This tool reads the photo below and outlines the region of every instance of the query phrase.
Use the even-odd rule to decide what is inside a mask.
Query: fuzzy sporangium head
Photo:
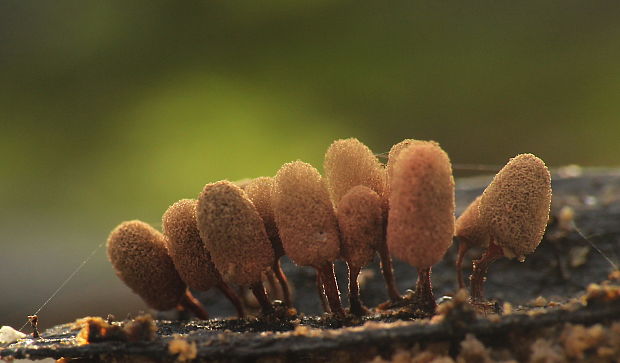
[[[273,248],[267,236],[263,222],[251,201],[239,187],[228,181],[220,181],[215,183],[207,184],[199,197],[196,210],[197,216],[197,225],[202,239],[224,281],[244,286],[248,286],[261,280],[261,273],[273,264],[275,260]]]
[[[413,143],[402,150],[394,162],[390,188],[390,208],[388,217],[387,236],[388,245],[393,255],[419,269],[429,268],[441,259],[452,242],[454,231],[455,189],[451,165],[448,155],[434,142],[420,142]]]
[[[145,222],[135,220],[122,223],[113,230],[107,239],[107,253],[118,277],[137,294],[142,298],[149,307],[158,310],[168,310],[176,306],[186,290],[186,286],[175,269],[173,262],[166,249],[164,235]]]
[[[163,231],[166,237],[166,244],[170,255],[179,274],[189,287],[196,289],[205,291],[216,285],[221,281],[221,277],[212,261],[209,252],[207,251],[198,231],[196,219],[196,212],[197,200],[191,199],[184,199],[175,203],[167,209],[162,218],[162,225]]]
[[[437,143],[433,141],[426,141],[411,139],[405,139],[400,142],[392,146],[389,152],[388,156],[388,160],[386,164],[385,171],[386,169],[385,175],[386,183],[385,198],[389,200],[390,187],[391,183],[391,179],[393,178],[394,166],[401,152],[410,146],[414,144],[423,143]]]
[[[393,170],[395,163],[398,158],[399,154],[405,149],[411,145],[416,143],[425,142],[420,140],[410,139],[405,139],[398,143],[393,145],[390,150],[388,156],[388,161],[386,167],[387,171],[387,175],[388,183],[392,176]]]
[[[317,267],[326,263],[335,261],[339,257],[340,251],[339,233],[336,218],[326,185],[319,172],[309,164],[299,161],[283,164],[276,176],[273,191],[273,204],[275,219],[285,252],[297,265]]]
[[[457,219],[455,223],[455,235],[464,242],[468,244],[469,246],[488,247],[489,243],[489,239],[488,230],[482,222],[480,218],[479,208],[481,196],[478,196],[475,200],[471,202],[465,210]]]
[[[371,261],[383,237],[383,222],[381,204],[381,199],[378,194],[366,186],[358,185],[348,191],[340,201],[337,211],[337,217],[342,237],[342,245],[341,254],[348,263],[356,267],[363,267]]]
[[[283,256],[284,252],[275,221],[272,203],[273,177],[259,177],[254,179],[253,179],[245,186],[244,190],[249,198],[252,202],[262,219],[264,223],[267,234],[271,242],[277,257]]]
[[[525,255],[533,252],[541,241],[548,221],[551,201],[551,179],[549,171],[541,159],[531,154],[520,154],[513,158],[499,171],[490,184],[485,190],[480,201],[480,219],[488,226],[491,240],[501,247],[505,256],[523,259]]]
[[[338,205],[342,197],[353,187],[359,185],[367,186],[378,194],[382,196],[385,186],[385,169],[370,149],[356,138],[335,140],[329,147],[325,154],[324,165],[325,177],[328,183],[329,190],[334,204]]]

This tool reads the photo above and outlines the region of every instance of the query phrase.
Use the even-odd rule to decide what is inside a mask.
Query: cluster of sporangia
[[[113,230],[108,239],[108,254],[118,276],[153,309],[187,309],[203,320],[208,315],[187,289],[206,290],[216,286],[227,296],[243,317],[242,303],[228,284],[250,287],[265,315],[275,310],[261,281],[268,273],[278,279],[286,307],[292,304],[286,278],[280,267],[279,258],[286,255],[297,265],[314,267],[317,271],[317,283],[325,311],[344,316],[334,272],[334,262],[339,259],[346,261],[349,271],[350,312],[359,316],[368,312],[360,300],[357,279],[360,269],[371,262],[375,253],[379,254],[390,300],[395,303],[402,299],[395,285],[390,254],[407,262],[418,269],[418,278],[412,302],[421,308],[433,309],[435,305],[430,279],[431,267],[441,260],[455,237],[460,241],[457,265],[459,285],[464,286],[461,270],[462,257],[471,245],[486,248],[482,257],[474,262],[471,280],[471,294],[474,301],[483,301],[483,284],[489,264],[500,256],[523,258],[533,252],[541,240],[548,220],[551,198],[550,175],[543,161],[531,154],[521,154],[510,160],[486,189],[455,222],[455,188],[450,159],[437,143],[431,141],[405,140],[393,146],[386,166],[382,165],[370,149],[356,139],[336,140],[326,152],[324,164],[325,178],[310,164],[299,161],[284,164],[274,177],[260,177],[241,185],[225,181],[207,184],[196,200],[184,199],[172,205],[163,215],[163,234],[141,221],[124,222]]]

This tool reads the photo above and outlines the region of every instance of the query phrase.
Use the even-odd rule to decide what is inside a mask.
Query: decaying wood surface
[[[472,333],[490,346],[504,346],[518,340],[520,336],[532,335],[569,322],[589,325],[600,322],[620,321],[620,301],[591,301],[586,305],[568,311],[561,306],[539,308],[535,317],[521,312],[489,320],[457,307],[440,322],[431,324],[426,320],[414,319],[415,314],[396,316],[378,313],[363,319],[340,321],[320,315],[321,305],[316,294],[314,274],[311,270],[296,267],[285,261],[283,268],[295,286],[296,307],[304,315],[290,321],[273,321],[222,319],[183,322],[157,321],[157,339],[148,342],[134,343],[107,341],[78,346],[70,323],[46,330],[38,340],[28,339],[9,345],[0,346],[0,357],[29,358],[59,357],[98,359],[144,358],[148,360],[173,360],[178,356],[169,354],[169,345],[175,334],[181,334],[183,340],[196,344],[196,358],[213,359],[222,361],[265,358],[289,361],[310,361],[371,359],[378,354],[387,357],[397,348],[435,343],[448,344],[452,352],[458,350],[458,344],[467,333]],[[523,263],[506,259],[495,262],[490,268],[486,289],[487,297],[497,300],[499,307],[504,302],[527,309],[528,303],[539,296],[562,304],[581,295],[590,283],[604,281],[613,268],[607,259],[571,227],[573,222],[585,236],[613,262],[617,262],[620,255],[620,170],[583,170],[566,168],[555,171],[553,178],[552,216],[545,238],[536,251]],[[454,294],[456,285],[454,263],[456,246],[452,246],[442,262],[433,268],[432,279],[436,297]],[[388,299],[376,261],[366,272],[361,290],[364,303],[371,308]],[[490,177],[462,179],[457,181],[457,214],[464,210],[468,203],[482,192]],[[401,291],[415,286],[416,273],[412,267],[395,260],[396,280]],[[203,295],[210,313],[215,316],[229,310],[224,301],[211,292]],[[337,266],[339,284],[346,302],[346,267],[340,262]],[[479,251],[472,251],[471,258]]]

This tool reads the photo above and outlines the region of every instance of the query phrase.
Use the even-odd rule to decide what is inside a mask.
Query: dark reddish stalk
[[[378,252],[380,259],[380,267],[386,283],[387,291],[390,300],[394,303],[403,299],[397,288],[394,275],[392,261],[387,244],[385,237],[379,242],[378,248]],[[387,213],[385,208],[383,214],[383,236],[387,236]]]
[[[432,288],[430,276],[431,276],[431,268],[429,267],[427,268],[418,268],[418,278],[416,283],[415,298],[416,302],[425,310],[434,311],[436,304]]]
[[[491,241],[488,248],[484,254],[480,259],[473,262],[473,271],[470,277],[471,285],[471,292],[472,300],[478,302],[484,300],[484,283],[487,273],[489,265],[494,261],[503,256],[504,256],[502,248],[492,242]]]
[[[333,263],[326,263],[318,268],[318,272],[321,276],[321,279],[330,308],[333,313],[338,316],[344,316],[345,314],[341,304],[340,298],[340,294],[336,280],[334,271],[334,267]]]
[[[266,286],[266,290],[269,294],[270,290],[274,296],[278,296],[279,294],[277,283],[275,277],[274,271],[270,268],[265,271],[265,274],[267,278],[267,282],[268,286]]]
[[[368,314],[368,310],[362,304],[360,299],[359,286],[357,279],[361,269],[360,267],[352,266],[348,263],[349,273],[349,292],[350,312],[355,315],[360,316]]]
[[[202,320],[206,320],[210,317],[207,312],[202,305],[191,293],[188,288],[185,293],[181,298],[180,303],[179,301],[179,306],[182,310],[186,310],[191,312],[197,317]]]
[[[391,257],[385,239],[378,245],[378,251],[380,258],[380,267],[386,283],[388,295],[393,303],[399,301],[403,298],[402,297],[398,290],[396,286],[392,263]]]
[[[462,264],[464,256],[470,247],[468,243],[465,240],[461,240],[455,237],[459,244],[456,261],[456,268],[458,285],[459,289],[465,288],[465,285],[462,270]]]
[[[279,282],[282,292],[284,304],[288,307],[292,307],[291,295],[290,292],[287,279],[281,267],[279,259],[278,261],[277,259],[272,268],[276,278]]]
[[[261,307],[261,313],[264,315],[271,313],[275,310],[274,309],[266,293],[264,286],[261,281],[258,281],[249,286]]]
[[[227,298],[234,306],[237,312],[237,317],[241,318],[245,317],[245,313],[242,302],[238,296],[230,286],[228,286],[225,282],[221,281],[217,286],[217,287]]]
[[[280,295],[279,284],[276,280],[275,273],[271,267],[264,272],[267,278],[266,284],[267,282],[266,288],[269,298],[280,299]],[[269,294],[271,291],[271,295]]]
[[[327,313],[331,313],[331,310],[329,306],[323,285],[322,281],[321,280],[320,274],[317,269],[317,277],[316,281],[318,293],[322,304],[323,310]]]

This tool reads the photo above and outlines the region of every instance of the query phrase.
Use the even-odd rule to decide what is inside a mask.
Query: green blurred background
[[[282,163],[299,158],[320,167],[325,149],[333,139],[356,136],[380,154],[404,138],[437,139],[457,164],[498,165],[519,152],[534,152],[549,164],[618,165],[620,160],[620,1],[457,2],[287,1],[95,2],[71,1],[0,1],[0,325],[20,326],[120,221],[137,218],[159,225],[161,213],[177,199],[196,196],[206,182],[274,174]],[[124,314],[144,308],[144,304],[116,279],[102,249],[39,315],[43,327],[88,314]]]

